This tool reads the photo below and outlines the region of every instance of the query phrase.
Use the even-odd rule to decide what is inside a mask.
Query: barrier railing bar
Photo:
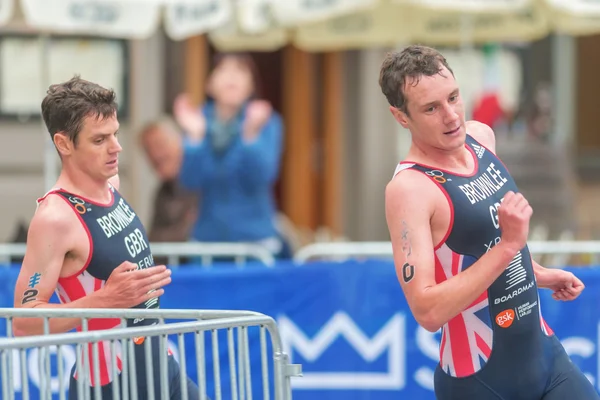
[[[118,328],[107,330],[80,332],[73,332],[40,336],[26,336],[15,338],[0,338],[0,349],[19,349],[25,347],[37,347],[93,343],[101,341],[119,340],[125,338],[148,336],[173,335],[217,329],[225,329],[229,327],[265,325],[271,334],[277,334],[277,329],[273,330],[275,323],[271,317],[264,316],[260,317],[248,317],[226,318],[216,320],[183,322],[161,325],[156,325],[132,328]],[[281,351],[276,339],[273,344],[275,351]]]
[[[129,319],[136,318],[190,319],[201,319],[206,320],[223,318],[246,317],[261,317],[265,314],[249,311],[225,310],[209,310],[161,309],[82,309],[62,309],[46,308],[42,309],[36,308],[0,308],[0,318],[18,318],[22,317],[29,318],[121,318]]]
[[[303,263],[311,259],[321,257],[327,257],[331,258],[336,257],[386,257],[391,258],[393,255],[391,242],[385,242],[329,242],[310,244],[298,250],[293,259],[297,263]],[[528,244],[531,253],[544,254],[600,254],[600,241],[530,241]]]
[[[253,258],[272,268],[275,264],[275,257],[261,245],[241,243],[212,243],[187,242],[183,243],[150,243],[154,256],[168,257],[169,265],[178,266],[180,257],[202,257],[204,266],[210,266],[209,262],[215,257],[223,256],[234,257],[237,265],[243,266],[246,259]],[[293,260],[297,263],[302,263],[317,257],[327,258],[339,257],[343,258],[354,257],[392,257],[392,247],[390,242],[383,241],[379,242],[369,241],[371,242],[328,242],[309,244],[299,249],[294,256]],[[563,241],[559,240],[547,241],[534,241],[528,243],[531,253],[542,255],[595,254],[600,254],[600,241]],[[22,257],[25,252],[25,244],[16,244],[0,243],[0,264],[8,264],[10,257]]]
[[[217,243],[195,242],[182,242],[164,243],[149,243],[154,257],[167,257],[169,264],[175,266],[179,264],[179,258],[184,257],[202,257],[205,265],[210,263],[214,257],[233,257],[238,265],[243,265],[243,261],[250,259],[256,259],[267,266],[272,267],[275,263],[275,258],[266,248],[260,245],[251,243]],[[21,243],[17,244],[9,243],[0,243],[0,264],[8,264],[11,257],[23,257],[26,249],[26,245]]]

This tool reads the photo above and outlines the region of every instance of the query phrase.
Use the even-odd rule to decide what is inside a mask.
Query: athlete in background
[[[61,158],[62,166],[60,175],[53,189],[40,199],[29,228],[26,253],[16,285],[14,304],[15,308],[158,308],[164,286],[171,282],[170,271],[163,265],[155,266],[145,230],[136,214],[119,192],[118,156],[122,149],[117,138],[119,126],[114,92],[82,79],[75,77],[67,82],[50,86],[41,106],[43,119]],[[110,345],[107,341],[99,343],[99,382],[95,382],[91,345],[88,383],[92,386],[101,385],[104,399],[112,399],[113,370]],[[137,338],[135,350],[138,390],[140,398],[146,398],[146,361],[144,353],[143,338]],[[15,336],[43,334],[43,320],[37,319],[16,318],[13,325]],[[81,330],[81,320],[76,318],[50,319],[50,333],[67,332],[74,329]],[[168,356],[171,399],[180,399],[179,368],[173,357]],[[89,330],[104,330],[120,327],[120,319],[91,319],[88,324]],[[157,338],[152,338],[155,392],[160,394],[159,363],[159,348]],[[76,381],[82,378],[82,373],[74,368],[69,391],[69,399],[77,399]],[[154,325],[159,321],[153,319],[128,320],[128,326]],[[199,399],[197,387],[188,379],[189,399]],[[117,346],[117,376],[119,380],[122,367],[120,346]],[[50,298],[56,289],[61,304],[49,304]]]
[[[417,322],[431,333],[441,330],[440,361],[436,369],[434,381],[436,397],[441,400],[484,400],[489,399],[526,400],[599,399],[595,389],[569,358],[559,341],[542,318],[537,287],[549,288],[556,300],[574,300],[585,287],[571,272],[557,269],[546,269],[533,261],[527,246],[531,208],[505,167],[495,154],[494,132],[487,126],[476,122],[466,122],[459,87],[445,58],[435,49],[415,45],[387,55],[381,67],[380,86],[390,105],[390,110],[397,122],[410,131],[412,142],[406,161],[401,162],[386,189],[386,216],[393,247],[397,275],[408,303]]]

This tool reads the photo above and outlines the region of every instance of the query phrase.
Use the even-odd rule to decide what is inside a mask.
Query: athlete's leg
[[[573,365],[573,367],[569,372],[558,375],[553,383],[553,384],[541,400],[559,400],[566,399],[589,400],[598,400],[600,397],[598,393],[590,382],[580,370],[577,366]]]
[[[457,379],[447,375],[438,365],[434,375],[434,383],[436,399],[439,400],[509,400],[504,398],[482,381],[475,376]]]
[[[95,393],[94,388],[87,387],[83,389],[81,393],[78,393],[77,382],[74,378],[72,373],[71,375],[68,396],[68,400],[74,400],[95,399]],[[112,391],[112,384],[108,384],[101,388],[101,400],[113,400]],[[87,394],[85,391],[87,388]]]
[[[188,377],[181,377],[181,373],[179,364],[175,360],[172,356],[169,356],[168,361],[169,380],[170,390],[170,400],[182,400],[181,383],[181,379],[185,379],[185,382],[187,390],[187,398],[190,400],[200,400],[199,387]]]
[[[552,375],[545,393],[542,400],[557,400],[566,399],[589,400],[600,400],[600,396],[593,386],[578,367],[571,360],[557,338],[555,345],[555,360]]]
[[[198,386],[188,377],[186,377],[187,397],[190,400],[200,400],[200,395]],[[170,400],[181,400],[183,397],[181,390],[179,378],[177,379],[172,387]]]

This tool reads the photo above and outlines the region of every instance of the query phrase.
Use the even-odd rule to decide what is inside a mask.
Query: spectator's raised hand
[[[184,93],[177,96],[174,102],[173,111],[176,121],[185,132],[189,139],[196,142],[200,142],[204,138],[206,131],[206,121],[204,115],[195,107],[193,105],[188,95]]]
[[[244,127],[244,139],[248,141],[254,140],[270,117],[272,113],[272,106],[268,101],[262,100],[254,100],[247,106]]]

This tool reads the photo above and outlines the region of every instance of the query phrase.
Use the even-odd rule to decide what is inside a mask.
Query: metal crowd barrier
[[[234,400],[251,400],[256,393],[252,386],[249,339],[249,328],[259,329],[262,399],[291,400],[292,396],[290,380],[292,376],[301,376],[301,365],[289,364],[289,357],[283,350],[281,339],[276,323],[271,317],[259,313],[247,311],[226,311],[103,309],[0,309],[0,317],[6,321],[7,337],[0,338],[0,365],[2,385],[2,400],[15,400],[15,385],[20,385],[21,399],[29,400],[28,364],[27,351],[38,351],[39,400],[51,400],[51,386],[58,387],[59,400],[66,399],[71,366],[64,367],[62,360],[57,363],[57,377],[51,377],[50,356],[55,353],[59,361],[70,346],[70,355],[75,354],[74,364],[77,368],[77,400],[103,399],[101,387],[90,383],[100,381],[100,365],[99,346],[109,344],[110,364],[107,368],[112,377],[109,400],[140,400],[171,399],[168,365],[168,335],[176,335],[179,355],[180,377],[178,384],[181,395],[178,399],[188,400],[188,378],[184,334],[193,335],[195,351],[196,375],[201,400],[209,399],[207,392],[205,345],[205,333],[210,331],[213,365],[214,397],[210,396],[210,400],[221,400],[224,386],[220,374],[220,360],[219,331],[226,330],[230,398]],[[14,318],[43,318],[44,335],[12,337]],[[50,318],[78,318],[82,320],[82,332],[50,334]],[[121,320],[122,327],[105,330],[88,331],[88,323],[95,318],[117,318]],[[159,321],[157,325],[126,328],[126,321],[137,318],[153,318]],[[140,351],[142,345],[145,353],[145,366],[133,362],[136,349]],[[160,351],[158,365],[154,365],[150,356],[157,339]],[[270,378],[267,341],[268,331],[272,353],[272,383]],[[136,367],[145,371],[146,386],[136,380],[141,375],[136,373]],[[193,321],[165,323],[165,320],[187,320]],[[234,334],[237,330],[237,362]],[[120,375],[117,368],[118,361],[121,365]],[[269,389],[273,383],[273,398]]]
[[[314,259],[343,260],[350,258],[366,258],[370,257],[385,258],[393,258],[391,242],[325,242],[308,245],[297,251],[294,257],[295,262],[300,264]],[[587,254],[596,255],[600,254],[600,241],[562,241],[530,241],[528,244],[531,253],[550,255],[558,255]]]
[[[183,243],[150,243],[154,256],[167,257],[169,266],[178,266],[182,257],[197,257],[201,259],[201,265],[209,267],[215,257],[233,257],[237,265],[243,265],[249,260],[256,260],[271,268],[275,265],[275,259],[271,253],[262,246],[256,244],[236,243],[215,243],[185,242]],[[299,264],[315,259],[340,260],[356,257],[364,258],[368,257],[387,258],[392,258],[392,251],[391,242],[324,242],[307,245],[298,250],[294,256],[294,261]],[[561,260],[565,260],[564,256],[575,255],[589,255],[592,264],[600,262],[600,241],[546,240],[533,240],[528,243],[531,253],[537,255],[550,255]],[[0,244],[0,265],[9,263],[10,257],[22,257],[25,252],[25,244]],[[571,237],[563,236],[567,239]]]
[[[298,250],[294,256],[294,261],[301,264],[314,259],[343,260],[356,257],[362,257],[393,258],[391,242],[324,242],[322,243],[316,243],[308,245]]]
[[[232,257],[237,265],[242,265],[249,260],[256,260],[271,268],[275,263],[275,257],[264,247],[260,245],[252,243],[217,243],[195,242],[183,242],[179,243],[149,243],[154,257],[167,257],[169,266],[178,266],[182,257],[197,257],[201,259],[201,264],[208,267],[216,257]],[[0,264],[8,264],[11,257],[23,257],[25,253],[26,245],[20,244],[0,243]]]

